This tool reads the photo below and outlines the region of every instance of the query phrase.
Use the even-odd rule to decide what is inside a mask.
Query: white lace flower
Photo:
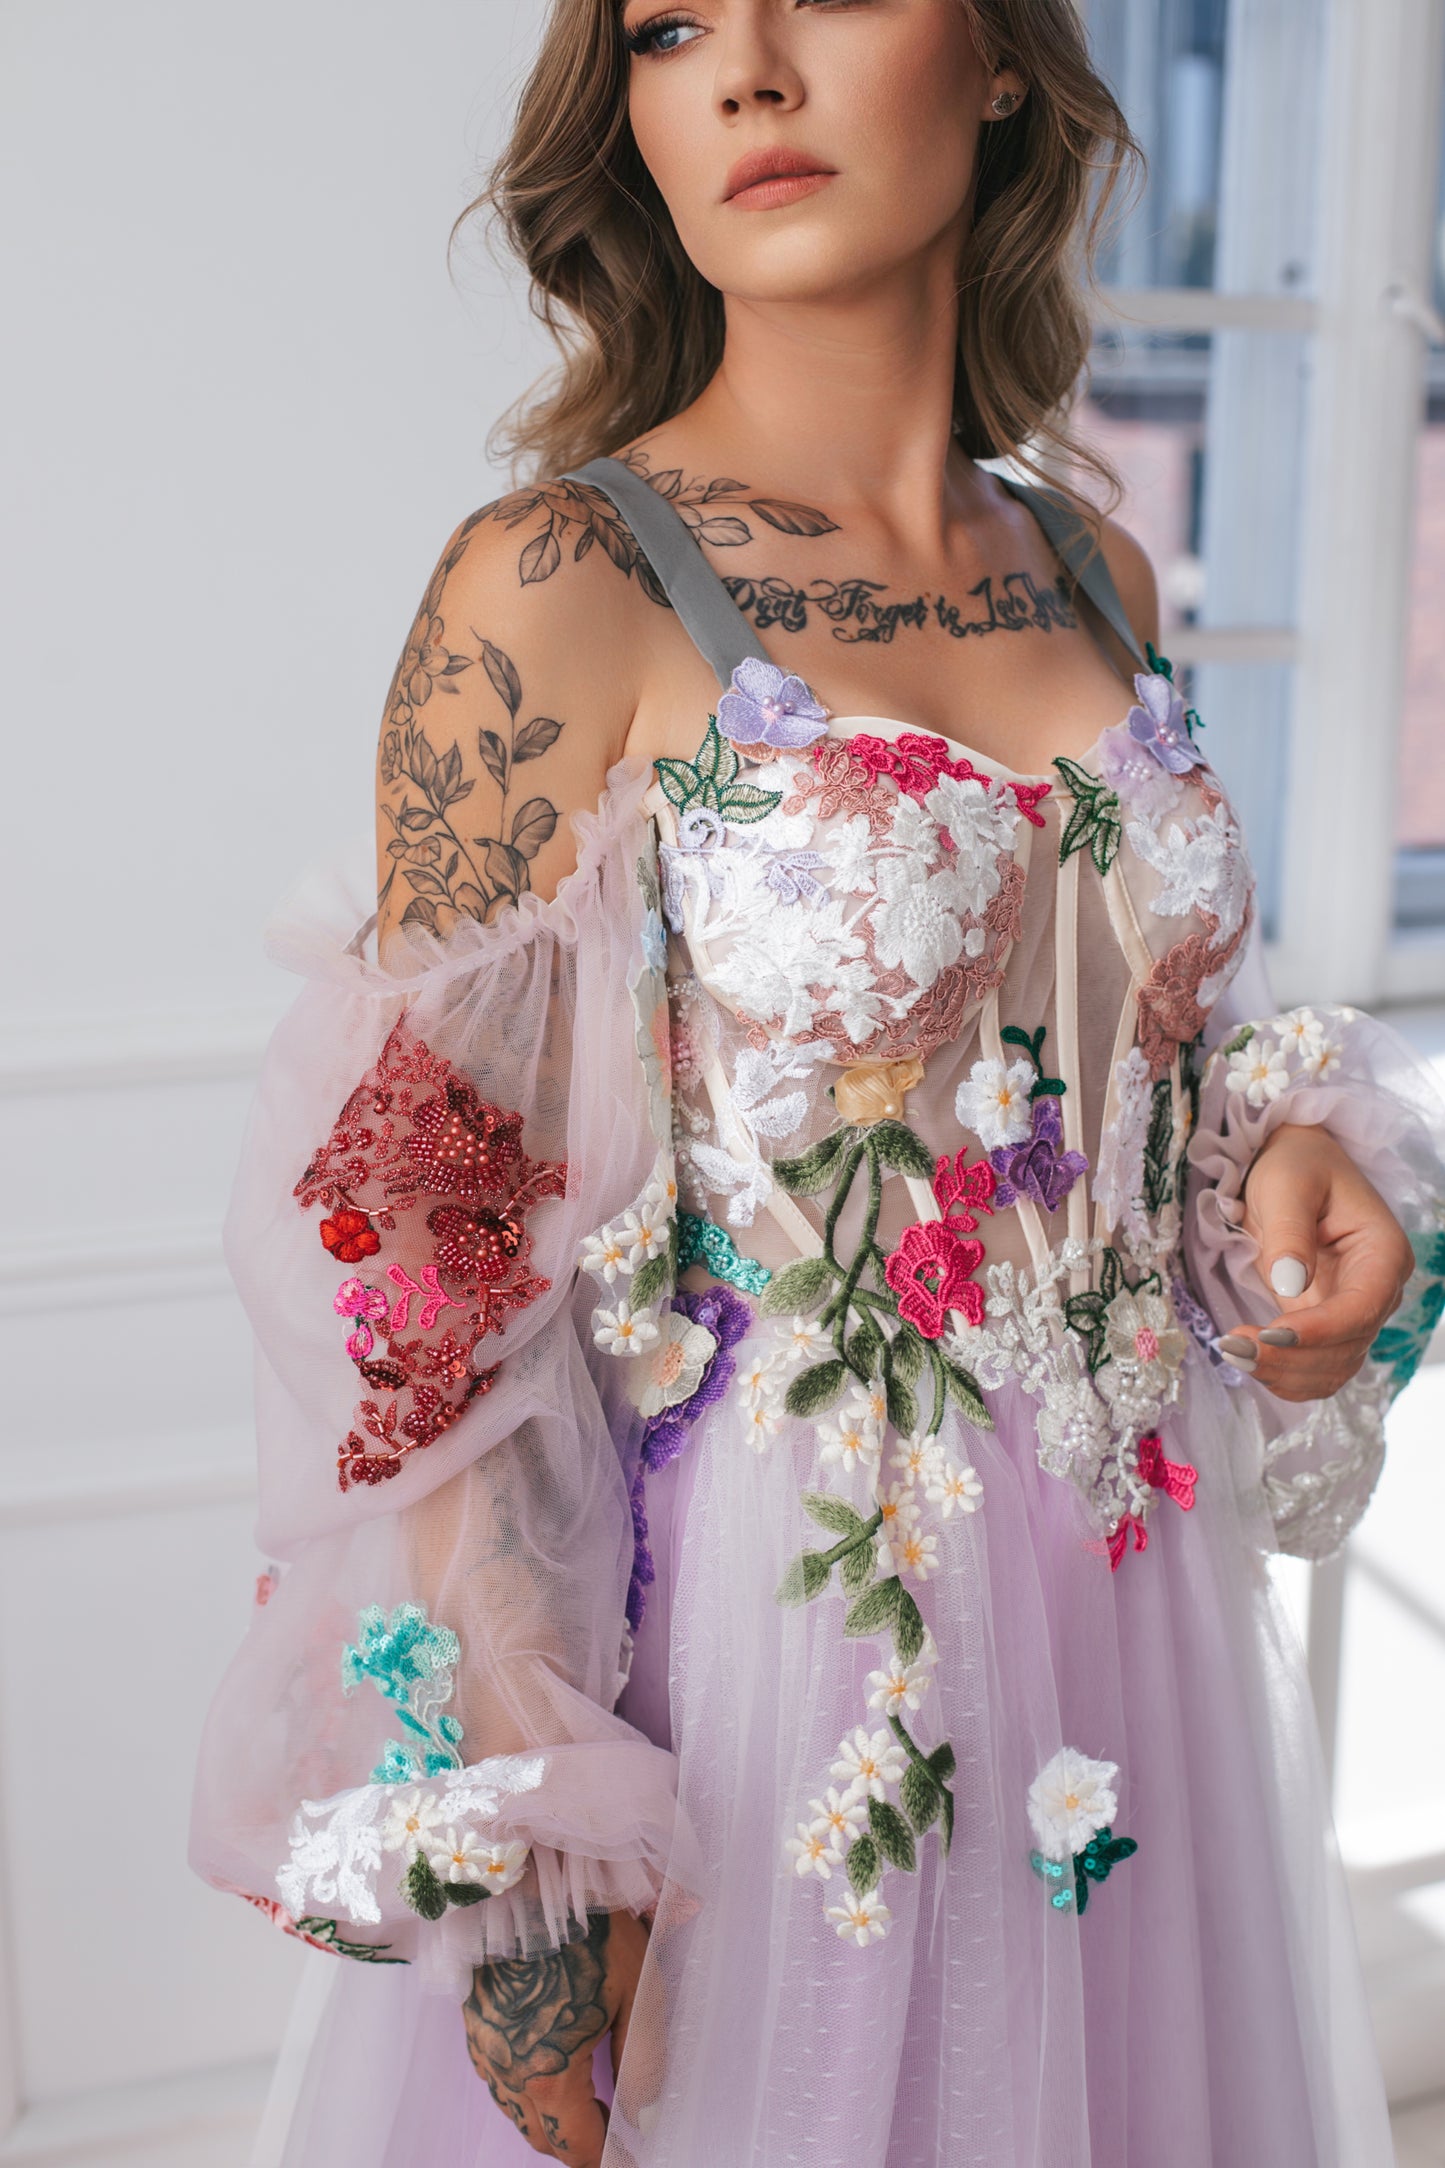
[[[795,1871],[800,1877],[815,1875],[821,1879],[830,1879],[833,1867],[841,1864],[842,1855],[823,1830],[805,1821],[798,1821],[797,1835],[786,1840],[784,1850],[793,1855]]]
[[[1222,944],[1232,939],[1242,923],[1250,883],[1242,836],[1222,804],[1194,824],[1172,823],[1166,834],[1141,821],[1128,824],[1128,842],[1140,858],[1162,875],[1162,884],[1152,901],[1151,909],[1159,916],[1214,915],[1219,921],[1217,939]]]
[[[1245,1046],[1230,1054],[1225,1082],[1227,1092],[1243,1092],[1250,1106],[1261,1107],[1279,1098],[1288,1086],[1289,1073],[1285,1051],[1272,1040],[1256,1033]]]
[[[927,1486],[943,1463],[943,1450],[935,1438],[915,1436],[899,1440],[891,1456],[891,1463],[908,1485]]]
[[[840,1855],[867,1824],[867,1803],[850,1789],[840,1793],[835,1787],[829,1786],[822,1799],[813,1799],[808,1802],[814,1818],[809,1826],[814,1835],[822,1835]]]
[[[415,1858],[443,1818],[441,1806],[435,1795],[413,1790],[393,1800],[381,1833],[381,1845],[386,1852],[403,1851],[408,1861]]]
[[[619,1274],[630,1274],[632,1268],[629,1258],[630,1245],[618,1228],[608,1225],[585,1237],[579,1249],[579,1263],[583,1272],[612,1286]]]
[[[1053,1477],[1089,1479],[1096,1472],[1111,1442],[1107,1413],[1074,1347],[1067,1345],[1055,1356],[1044,1386],[1044,1398],[1036,1419],[1038,1443],[1037,1456],[1040,1466]]]
[[[832,886],[843,893],[862,894],[872,892],[874,885],[874,861],[875,851],[870,824],[866,815],[859,813],[838,824],[830,836],[824,855],[832,869]]]
[[[1021,1060],[1005,1065],[1001,1060],[983,1059],[973,1063],[968,1078],[958,1086],[954,1111],[959,1124],[975,1133],[986,1151],[1022,1142],[1032,1134],[1031,1090],[1035,1075],[1031,1064]]]
[[[1050,1859],[1063,1861],[1084,1848],[1102,1827],[1111,1826],[1119,1804],[1112,1786],[1119,1773],[1116,1763],[1091,1759],[1075,1749],[1066,1747],[1053,1756],[1030,1785],[1027,1797],[1028,1816],[1041,1852]]]
[[[925,1495],[938,1509],[942,1518],[949,1519],[955,1510],[963,1514],[971,1514],[977,1510],[983,1495],[983,1486],[974,1468],[967,1464],[961,1466],[951,1459],[941,1459],[927,1480]]]
[[[1176,1326],[1171,1305],[1161,1292],[1120,1290],[1104,1312],[1105,1348],[1110,1358],[1097,1373],[1098,1386],[1112,1399],[1115,1380],[1110,1378],[1110,1371],[1144,1388],[1154,1398],[1171,1394],[1187,1345],[1186,1335]]]
[[[645,1311],[634,1315],[628,1301],[620,1300],[614,1310],[599,1308],[592,1313],[592,1324],[595,1343],[602,1350],[617,1356],[636,1356],[655,1344],[659,1337],[658,1321]]]
[[[756,1349],[747,1362],[739,1365],[734,1391],[739,1402],[747,1409],[776,1402],[780,1397],[783,1386],[783,1361],[778,1347],[764,1344]]]
[[[899,1782],[907,1769],[907,1754],[886,1728],[870,1732],[866,1726],[860,1725],[840,1742],[837,1757],[830,1767],[829,1776],[846,1787],[851,1798],[885,1800],[888,1786]]]
[[[874,1467],[881,1457],[882,1433],[880,1427],[865,1409],[850,1401],[842,1406],[833,1416],[820,1418],[816,1425],[821,1460],[826,1464],[838,1464],[849,1474],[860,1467]]]
[[[931,1686],[935,1658],[931,1662],[926,1648],[912,1663],[903,1664],[896,1657],[888,1667],[870,1672],[866,1680],[868,1707],[895,1717],[905,1709],[917,1710]]]
[[[878,901],[872,911],[871,922],[877,959],[886,968],[901,966],[923,992],[932,986],[941,971],[956,961],[963,950],[962,918],[970,902],[962,879],[950,869],[924,876],[915,858],[900,856],[881,859],[877,872]]]
[[[791,1368],[823,1358],[830,1345],[829,1334],[816,1318],[795,1314],[790,1322],[780,1322],[774,1329],[782,1360]]]
[[[633,1271],[644,1261],[657,1256],[668,1244],[669,1229],[667,1216],[653,1207],[645,1190],[638,1204],[625,1213],[618,1229],[619,1239],[628,1245],[628,1262]]]
[[[761,1400],[757,1405],[744,1410],[743,1420],[745,1433],[755,1452],[760,1454],[766,1451],[781,1428],[783,1414],[782,1405]]]
[[[1011,853],[1020,815],[1014,795],[998,782],[985,785],[978,780],[941,777],[923,802],[945,830],[953,846],[952,864],[962,883],[966,899],[964,909],[980,915],[997,893],[1001,882],[1000,855]]]
[[[891,1533],[880,1532],[877,1548],[879,1570],[883,1575],[894,1574],[923,1583],[939,1565],[937,1536],[931,1532],[923,1532],[915,1524],[901,1523],[895,1525]]]
[[[875,1888],[861,1895],[851,1894],[840,1903],[826,1908],[826,1916],[835,1923],[836,1931],[840,1937],[855,1941],[860,1948],[875,1940],[880,1940],[886,1935],[891,1919],[891,1910],[880,1900],[879,1891]]]
[[[1303,1071],[1316,1081],[1322,1081],[1334,1072],[1341,1064],[1343,1049],[1339,1044],[1322,1037],[1316,1047],[1302,1061]]]
[[[433,1872],[439,1880],[456,1884],[482,1882],[489,1849],[471,1828],[459,1831],[454,1827],[447,1827],[442,1840],[430,1840],[424,1848]]]
[[[1148,1064],[1138,1046],[1114,1067],[1114,1084],[1118,1113],[1102,1133],[1092,1195],[1110,1230],[1122,1225],[1135,1240],[1143,1230],[1143,1219],[1137,1205],[1144,1186],[1144,1153],[1151,1102],[1152,1080]],[[1172,780],[1154,757],[1140,749],[1154,773]]]
[[[888,843],[893,850],[914,855],[925,860],[937,861],[943,856],[939,844],[937,823],[922,804],[901,792],[894,802],[889,824]]]
[[[631,1376],[634,1403],[642,1416],[651,1417],[690,1398],[702,1382],[703,1375],[719,1344],[715,1335],[680,1311],[665,1312],[655,1344],[644,1351]]]
[[[1276,1019],[1272,1027],[1283,1049],[1307,1064],[1324,1038],[1324,1029],[1320,1020],[1309,1007],[1299,1007]]]
[[[810,1027],[815,1007],[813,988],[818,988],[823,1007],[835,1005],[845,965],[865,958],[864,942],[843,923],[843,898],[787,905],[758,878],[755,894],[746,897],[738,912],[735,939],[721,952],[715,970],[715,989],[730,996],[748,1018],[765,1023],[775,1022],[784,1036],[794,1036]]]

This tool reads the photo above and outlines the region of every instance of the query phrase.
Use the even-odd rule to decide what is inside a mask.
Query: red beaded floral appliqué
[[[470,1082],[401,1025],[390,1034],[376,1063],[347,1099],[327,1140],[314,1155],[293,1191],[302,1210],[323,1209],[318,1231],[324,1248],[342,1264],[372,1266],[375,1277],[349,1276],[338,1288],[332,1307],[354,1325],[345,1348],[372,1395],[357,1403],[354,1428],[338,1450],[338,1486],[374,1485],[396,1474],[410,1454],[431,1444],[495,1381],[498,1365],[477,1371],[471,1357],[480,1341],[550,1288],[550,1281],[527,1270],[531,1244],[526,1215],[538,1201],[565,1193],[566,1164],[529,1158],[522,1146],[522,1116],[483,1102]]]
[[[847,758],[866,773],[870,786],[881,775],[891,776],[901,793],[921,802],[942,776],[962,781],[972,780],[988,786],[993,779],[963,757],[951,758],[944,739],[921,733],[903,733],[894,741],[859,733],[846,741]],[[1006,781],[1004,786],[1014,798],[1020,812],[1033,826],[1042,827],[1045,821],[1036,809],[1039,800],[1050,792],[1052,784]]]

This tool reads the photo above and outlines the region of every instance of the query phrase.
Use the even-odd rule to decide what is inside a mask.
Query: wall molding
[[[104,1307],[235,1295],[222,1255],[219,1225],[208,1221],[156,1227],[124,1236],[115,1231],[102,1231],[93,1241],[49,1244],[31,1239],[0,1256],[0,1317],[45,1314],[61,1309]]]
[[[205,1434],[209,1450],[200,1455],[194,1434],[185,1435],[186,1457],[119,1468],[113,1445],[105,1455],[94,1449],[79,1449],[70,1473],[44,1480],[21,1480],[12,1486],[0,1479],[0,1538],[20,1528],[254,1502],[258,1493],[253,1426],[248,1421]]]
[[[166,1084],[243,1080],[253,1077],[282,1005],[272,1007],[238,1004],[218,1008],[169,1011],[75,1011],[11,1021],[0,1035],[0,1095],[8,1096]]]
[[[0,2138],[0,2168],[43,2163],[53,2168],[168,2168],[173,2163],[241,2164],[245,2159],[265,2101],[273,2064],[262,2059],[130,2086],[104,2088],[65,2100],[25,2108],[7,2136]]]

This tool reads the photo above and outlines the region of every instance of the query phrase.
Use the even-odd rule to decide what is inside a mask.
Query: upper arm
[[[528,889],[548,898],[576,862],[570,814],[597,806],[608,770],[621,755],[636,699],[625,626],[636,596],[603,550],[553,565],[539,577],[505,498],[470,515],[449,538],[429,582],[391,682],[379,738],[376,792],[379,938],[383,946],[401,925],[418,925],[445,936],[460,917],[490,921]]]

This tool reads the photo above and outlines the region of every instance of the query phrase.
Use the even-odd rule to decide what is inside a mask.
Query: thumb
[[[1259,1154],[1246,1179],[1244,1228],[1260,1246],[1256,1269],[1279,1301],[1298,1299],[1314,1280],[1317,1258],[1319,1220],[1326,1201],[1329,1180],[1313,1155],[1292,1152],[1285,1129]]]

